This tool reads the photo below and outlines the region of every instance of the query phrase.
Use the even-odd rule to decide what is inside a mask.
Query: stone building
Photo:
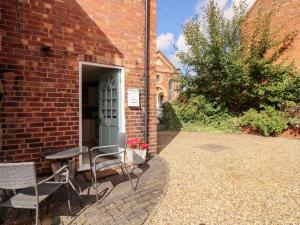
[[[35,161],[39,172],[49,172],[49,162],[40,157],[42,153],[56,151],[71,147],[85,144],[90,145],[100,145],[111,144],[119,131],[126,131],[130,137],[139,137],[147,139],[150,144],[149,153],[156,153],[157,134],[156,129],[156,75],[155,71],[156,49],[156,0],[20,0],[16,1],[6,0],[0,0],[0,68],[1,94],[0,98],[1,140],[0,161]],[[128,106],[128,94],[131,89],[138,90],[138,105],[133,107]],[[148,19],[148,33],[146,33],[146,15]],[[145,64],[145,59],[148,54],[148,60]]]
[[[253,34],[253,27],[256,19],[259,14],[264,15],[272,11],[271,18],[270,31],[274,40],[280,41],[284,39],[288,34],[292,37],[291,41],[286,44],[279,59],[279,62],[286,60],[290,62],[294,60],[296,66],[300,71],[300,0],[257,0],[253,6],[248,13],[247,16],[242,25],[243,33],[247,37],[251,37]]]
[[[156,105],[159,109],[163,102],[167,102],[167,101],[171,102],[176,99],[176,98],[178,94],[177,87],[177,81],[179,77],[179,71],[161,51],[157,51],[156,56],[156,71],[155,69],[156,75]]]

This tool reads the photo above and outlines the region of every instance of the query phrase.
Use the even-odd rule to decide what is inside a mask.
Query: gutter
[[[148,5],[149,4],[148,0],[145,0],[145,37],[144,56],[144,101],[145,107],[144,114],[145,112],[144,119],[144,142],[147,143],[148,143],[148,31],[149,33],[148,24],[148,19],[149,21],[148,14],[148,10],[149,12]]]

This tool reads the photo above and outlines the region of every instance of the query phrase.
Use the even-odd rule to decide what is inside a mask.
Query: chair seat
[[[30,187],[31,188],[26,188],[21,190],[20,192],[4,203],[0,205],[1,206],[5,207],[22,208],[28,208],[35,209],[36,207],[36,197],[34,188]],[[47,198],[51,194],[54,192],[64,184],[60,183],[50,182],[46,182],[38,186],[39,202],[41,202]]]
[[[103,171],[103,170],[115,168],[120,167],[124,165],[124,161],[123,163],[122,159],[115,159],[111,160],[107,160],[96,164],[96,171]]]

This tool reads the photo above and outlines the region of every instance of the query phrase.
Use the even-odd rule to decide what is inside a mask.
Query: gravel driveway
[[[300,224],[300,141],[280,138],[267,138],[249,135],[237,134],[213,134],[180,132],[173,140],[159,155],[169,163],[170,174],[168,190],[156,214],[152,217],[151,224],[175,225],[180,224],[196,224],[200,225],[217,224],[241,224],[245,225],[252,224]],[[164,138],[164,134],[160,133],[158,138]]]

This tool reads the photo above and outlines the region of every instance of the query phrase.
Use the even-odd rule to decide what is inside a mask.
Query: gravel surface
[[[170,173],[168,191],[152,220],[150,224],[160,225],[195,224],[201,225],[218,224],[241,224],[245,225],[252,224],[300,224],[300,141],[280,138],[266,138],[257,136],[238,134],[213,134],[180,132],[160,154],[169,164]],[[158,138],[163,139],[165,134],[160,133]]]

